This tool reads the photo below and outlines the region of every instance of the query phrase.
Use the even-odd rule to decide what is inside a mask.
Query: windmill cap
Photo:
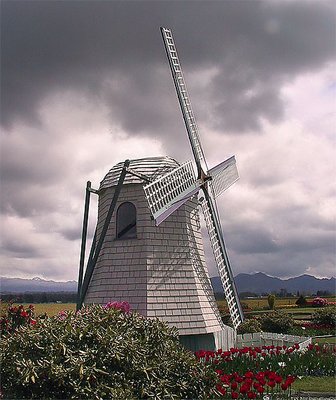
[[[180,165],[176,160],[170,157],[166,156],[161,156],[159,157],[150,157],[130,160],[129,168],[133,171],[137,173],[145,176],[152,180],[156,179],[168,172],[174,169]],[[124,165],[124,160],[112,167],[101,182],[100,185],[99,190],[106,189],[106,188],[116,186],[121,173],[122,169]],[[127,173],[123,184],[143,184],[144,182],[140,177]]]

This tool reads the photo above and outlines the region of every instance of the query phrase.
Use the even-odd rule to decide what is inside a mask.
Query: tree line
[[[77,300],[77,292],[25,292],[23,293],[1,293],[0,296],[2,302],[9,302],[11,301],[17,303],[28,303],[32,304],[37,303],[58,303],[56,302],[65,303],[75,303]]]

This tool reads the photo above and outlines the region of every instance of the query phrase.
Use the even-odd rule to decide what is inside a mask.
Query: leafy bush
[[[271,313],[264,314],[258,318],[261,324],[261,329],[266,332],[283,333],[288,333],[292,329],[294,322],[292,316],[284,312],[278,311],[274,311]]]
[[[238,335],[239,334],[252,333],[260,332],[261,330],[261,324],[259,320],[255,318],[245,319],[239,326],[237,330]]]
[[[269,309],[273,310],[275,305],[275,295],[273,294],[269,294],[267,299],[268,303]]]
[[[334,306],[330,306],[332,307],[328,307],[315,311],[312,316],[312,322],[317,325],[327,325],[331,326],[336,327],[336,307]]]
[[[14,333],[3,337],[1,341],[2,389],[4,398],[31,399],[141,399],[153,397],[157,399],[188,398],[209,398],[215,385],[215,373],[208,367],[197,362],[194,355],[183,348],[178,339],[178,331],[157,320],[147,319],[136,313],[127,312],[127,308],[109,304],[108,308],[96,305],[82,309],[79,313],[62,312],[58,316],[41,320],[34,326],[22,326]]]
[[[249,310],[250,308],[248,303],[240,301],[240,304],[243,310]]]
[[[305,297],[301,294],[297,300],[296,303],[297,306],[302,307],[308,306],[307,305],[307,301]]]

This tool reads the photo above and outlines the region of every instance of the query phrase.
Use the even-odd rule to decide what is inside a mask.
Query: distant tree
[[[273,294],[269,294],[267,298],[269,307],[269,309],[273,310],[275,305],[275,295]]]
[[[27,303],[31,304],[42,303],[54,303],[57,301],[64,303],[75,303],[77,294],[74,292],[27,292],[25,293],[4,293],[6,294],[1,293],[1,301],[8,302],[10,301],[16,303]]]
[[[330,291],[326,290],[318,290],[316,294],[317,294],[318,297],[325,296],[330,296],[333,294]]]
[[[283,298],[286,297],[287,297],[288,293],[286,289],[285,288],[281,288],[280,290],[279,297]]]
[[[302,295],[300,295],[296,302],[296,305],[300,307],[305,307],[307,305],[307,301],[305,297]]]

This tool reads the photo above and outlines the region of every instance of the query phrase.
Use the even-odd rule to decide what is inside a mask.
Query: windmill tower
[[[182,342],[192,350],[202,349],[228,348],[234,346],[235,330],[223,324],[214,297],[205,261],[198,209],[201,205],[215,259],[224,290],[234,328],[244,320],[224,241],[215,199],[238,179],[235,157],[231,158],[208,170],[171,30],[160,28],[181,109],[195,161],[196,176],[192,161],[181,164],[168,157],[159,157],[125,161],[114,166],[103,179],[98,190],[93,190],[88,181],[83,229],[78,291],[78,308],[84,303],[105,303],[109,301],[128,301],[133,309],[148,317],[158,318],[177,328]],[[86,271],[83,277],[88,209],[91,191],[99,195],[98,220]]]

